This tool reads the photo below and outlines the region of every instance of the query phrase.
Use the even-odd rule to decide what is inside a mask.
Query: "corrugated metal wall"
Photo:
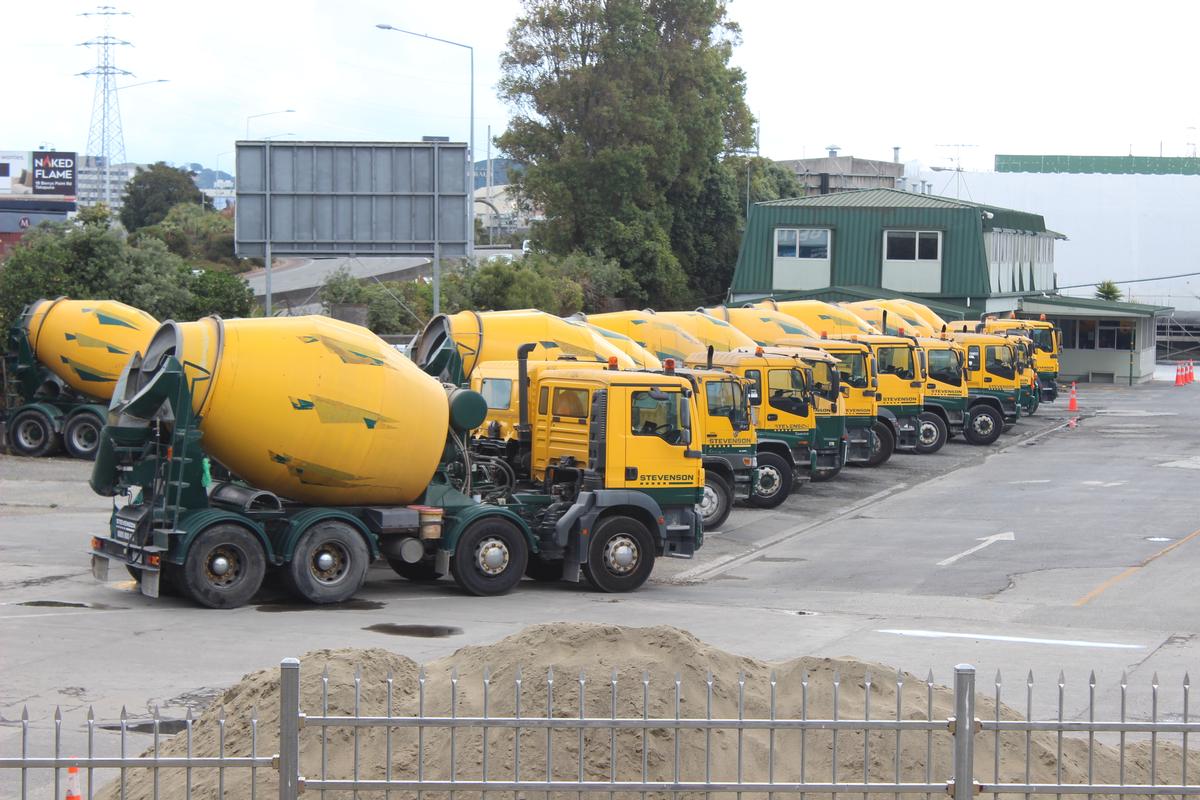
[[[949,297],[983,297],[989,294],[989,280],[983,245],[981,218],[978,210],[971,208],[849,208],[758,205],[754,207],[739,255],[732,286],[734,294],[771,292],[774,237],[773,231],[780,226],[825,227],[833,230],[831,285],[880,287],[883,233],[887,229],[939,230],[943,232],[942,275],[942,294]]]

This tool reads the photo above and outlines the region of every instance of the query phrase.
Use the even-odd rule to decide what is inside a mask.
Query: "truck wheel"
[[[948,427],[941,417],[931,412],[921,412],[918,416],[916,450],[920,454],[930,454],[938,452],[948,439]]]
[[[486,596],[504,594],[516,586],[524,574],[528,560],[528,548],[524,535],[513,523],[501,518],[491,517],[472,523],[459,539],[451,563],[451,573],[456,583],[465,591],[476,596]]]
[[[41,457],[53,454],[59,449],[59,440],[49,416],[37,408],[28,408],[14,415],[8,426],[10,444],[13,450],[19,455],[30,457]]]
[[[655,558],[655,548],[650,533],[641,522],[627,516],[611,516],[602,520],[592,532],[587,563],[583,565],[583,572],[588,582],[599,591],[607,593],[629,592],[637,589],[648,579],[653,569]]]
[[[785,459],[774,453],[767,452],[758,454],[758,486],[747,502],[754,507],[766,509],[775,508],[785,501],[791,492],[793,477],[792,468]]]
[[[370,558],[367,546],[359,532],[343,521],[322,521],[308,528],[298,541],[292,559],[285,567],[284,576],[288,588],[300,598],[315,604],[339,603],[352,597],[361,587],[365,579]]]
[[[441,579],[443,574],[436,572],[436,559],[424,559],[415,563],[406,562],[401,559],[387,559],[387,562],[394,572],[411,582],[424,583],[435,582]]]
[[[733,506],[733,494],[729,485],[719,474],[705,470],[705,483],[697,510],[701,517],[704,531],[712,531],[719,529],[727,519]]]
[[[1025,411],[1026,415],[1033,416],[1037,411],[1040,406],[1040,400],[1042,391],[1040,381],[1040,379],[1035,379],[1034,385],[1031,391],[1031,400]]]
[[[964,429],[964,437],[973,445],[989,445],[995,442],[1002,433],[1004,426],[1003,419],[1000,413],[990,406],[979,405],[969,411]]]
[[[530,554],[525,571],[526,576],[537,582],[553,582],[561,580],[563,576],[564,563],[563,559],[547,559],[538,554]]]
[[[201,605],[211,608],[235,608],[246,604],[260,588],[266,571],[265,555],[257,538],[243,527],[231,524],[215,526],[201,533],[192,543],[181,571],[182,590],[188,598]]]
[[[63,432],[63,446],[69,456],[85,460],[95,460],[99,442],[100,432],[104,424],[98,416],[90,412],[81,412],[72,417],[65,426]]]
[[[839,474],[842,468],[841,465],[837,467],[819,469],[811,471],[810,480],[813,482],[826,482],[831,480]]]
[[[890,428],[880,421],[876,421],[872,429],[874,436],[874,443],[871,454],[863,466],[870,467],[877,467],[889,460],[895,449],[895,438]]]

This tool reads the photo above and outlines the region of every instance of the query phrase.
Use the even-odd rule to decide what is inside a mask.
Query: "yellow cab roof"
[[[842,338],[820,338],[801,336],[788,336],[777,339],[777,346],[784,347],[805,347],[819,349],[829,353],[842,352],[866,352],[870,349],[867,344]]]

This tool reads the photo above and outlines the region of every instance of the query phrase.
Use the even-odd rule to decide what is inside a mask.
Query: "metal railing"
[[[20,756],[0,756],[1,796],[62,798],[66,767],[82,769],[85,798],[265,797],[401,797],[498,798],[607,795],[610,800],[632,798],[757,794],[761,797],[854,794],[867,797],[948,796],[963,800],[976,796],[1200,796],[1200,785],[1189,780],[1190,738],[1200,727],[1189,719],[1189,680],[1182,680],[1182,712],[1161,716],[1157,675],[1151,685],[1148,719],[1130,719],[1127,681],[1121,676],[1118,721],[1097,721],[1096,679],[1090,678],[1086,710],[1067,718],[1066,683],[1059,675],[1054,719],[1035,719],[1033,675],[1025,681],[1023,716],[1002,703],[1000,674],[996,676],[993,696],[977,695],[974,667],[956,666],[952,694],[935,686],[932,674],[915,685],[901,673],[883,682],[864,676],[791,674],[721,682],[710,673],[653,683],[650,674],[624,681],[615,670],[597,682],[582,673],[563,679],[552,671],[529,681],[518,667],[503,690],[485,667],[476,692],[465,690],[456,670],[434,687],[425,672],[367,687],[374,702],[366,703],[362,675],[332,689],[342,713],[331,713],[331,681],[328,670],[306,686],[313,713],[304,713],[299,660],[285,658],[279,670],[279,718],[261,731],[256,709],[238,720],[235,747],[227,746],[227,717],[221,708],[171,723],[180,733],[168,740],[159,714],[136,724],[123,711],[119,722],[101,726],[89,710],[82,732],[84,756],[64,756],[62,715],[57,710],[47,726],[34,726],[26,710],[20,722]],[[30,735],[35,727],[49,732],[52,755],[35,755]],[[134,730],[151,734],[151,747],[138,756],[128,754]],[[120,734],[97,748],[97,726]],[[259,755],[260,736],[279,749],[277,755]]]

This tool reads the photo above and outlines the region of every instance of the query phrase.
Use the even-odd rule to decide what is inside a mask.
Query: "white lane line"
[[[1026,480],[1010,481],[1009,484],[1012,485],[1039,484],[1046,484],[1051,483],[1051,479],[1032,479],[1030,480]]]
[[[124,611],[129,609],[82,609],[75,611],[70,611],[39,613],[16,615],[0,616],[0,622],[12,620],[36,619],[49,617],[68,616],[87,614],[94,614],[111,613],[119,611]]]
[[[921,638],[940,638],[969,639],[1015,643],[1110,649],[1146,649],[1144,645],[1124,644],[1124,643],[1053,639],[972,633],[960,633],[913,629],[878,629],[876,632]]]
[[[952,564],[964,557],[981,550],[999,541],[1015,541],[1015,534],[1012,532],[1006,532],[985,537],[981,537],[977,540],[982,543],[962,552],[937,562],[937,566],[947,566]]]

